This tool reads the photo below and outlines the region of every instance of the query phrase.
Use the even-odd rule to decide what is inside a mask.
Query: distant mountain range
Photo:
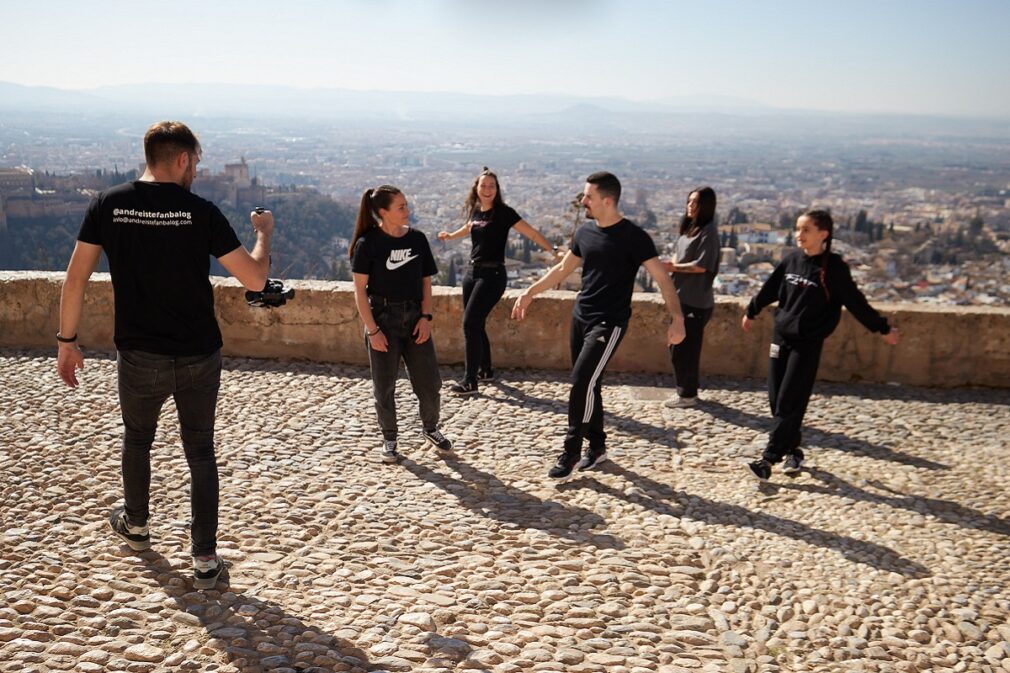
[[[363,124],[414,123],[454,123],[492,125],[508,128],[557,126],[601,132],[680,134],[713,131],[735,135],[823,134],[840,135],[884,134],[901,136],[940,135],[1010,138],[1010,120],[967,119],[944,117],[799,111],[770,107],[751,100],[726,97],[680,97],[644,102],[611,97],[581,97],[565,95],[514,95],[496,96],[447,93],[360,91],[341,89],[304,89],[292,87],[220,84],[148,84],[109,86],[80,91],[0,82],[0,123],[5,113],[104,116],[114,115],[171,118],[305,119],[319,121],[345,121]]]

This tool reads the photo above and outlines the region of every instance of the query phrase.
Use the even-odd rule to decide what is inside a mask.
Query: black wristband
[[[426,319],[430,322],[433,321],[433,315],[431,314],[422,313],[419,318]]]
[[[379,333],[381,329],[377,324],[375,331],[371,332],[367,331],[367,328],[366,331],[366,336],[370,337],[375,335]]]
[[[64,337],[57,331],[56,337],[57,341],[61,343],[73,343],[77,341],[78,335],[76,334],[72,337]]]

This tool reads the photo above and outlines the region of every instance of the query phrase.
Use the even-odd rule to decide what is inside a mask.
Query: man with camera
[[[221,333],[216,320],[209,274],[211,254],[249,290],[260,291],[266,287],[271,239],[274,227],[272,213],[259,209],[250,216],[257,240],[251,254],[242,245],[228,221],[214,204],[190,193],[202,152],[199,141],[190,129],[180,122],[165,121],[152,124],[143,138],[147,168],[139,180],[109,188],[94,199],[85,214],[62,288],[57,363],[59,376],[70,388],[78,385],[76,370],[84,368],[83,356],[76,344],[86,285],[104,250],[108,261],[114,293],[119,398],[124,427],[122,446],[122,469],[125,505],[112,510],[109,521],[114,533],[136,551],[150,548],[149,528],[150,452],[162,406],[170,395],[175,399],[180,425],[180,433],[191,476],[192,551],[195,589],[213,588],[225,565],[216,552],[219,483],[214,444],[214,424],[221,373]]]

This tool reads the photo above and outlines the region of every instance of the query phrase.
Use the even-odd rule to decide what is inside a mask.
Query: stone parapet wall
[[[876,306],[902,328],[903,342],[892,349],[845,312],[838,330],[827,340],[819,373],[821,380],[889,382],[921,386],[950,387],[971,385],[1010,388],[1010,308],[924,306],[916,304],[880,304]],[[213,278],[213,284],[226,355],[355,363],[368,362],[350,282],[294,281],[296,300],[278,309],[251,308],[245,305],[243,288],[233,279]],[[536,299],[524,324],[509,320],[509,312],[517,290],[509,290],[491,315],[488,325],[496,366],[567,370],[570,366],[568,333],[574,292],[547,292]],[[62,272],[0,272],[0,347],[55,347]],[[739,324],[746,300],[725,297],[718,302],[708,327],[702,361],[702,376],[765,377],[772,321],[770,310],[763,313],[751,334],[742,333]],[[664,345],[666,317],[659,294],[635,294],[630,328],[610,366],[613,370],[670,372],[669,354]],[[82,348],[113,349],[113,296],[108,274],[95,274],[88,287],[80,334]],[[440,361],[447,364],[463,362],[461,290],[436,286],[434,336]]]

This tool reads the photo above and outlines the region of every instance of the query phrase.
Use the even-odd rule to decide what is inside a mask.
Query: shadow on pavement
[[[927,577],[931,574],[925,566],[903,557],[893,550],[878,544],[814,528],[805,524],[766,513],[753,511],[742,507],[676,491],[671,486],[657,482],[611,462],[600,465],[599,471],[621,477],[645,491],[646,495],[628,494],[591,477],[583,477],[560,486],[564,489],[587,488],[640,506],[658,513],[680,518],[686,514],[692,520],[712,524],[750,527],[818,546],[836,550],[849,560],[915,578]],[[690,504],[690,514],[686,510]]]
[[[633,418],[614,413],[606,408],[606,385],[604,385],[603,395],[604,399],[604,420],[605,430],[619,430],[668,448],[679,449],[674,431],[659,425],[645,423]],[[516,387],[497,380],[493,386],[503,392],[504,396],[495,398],[495,400],[529,409],[539,409],[559,414],[563,419],[567,419],[568,407],[567,399],[548,399],[529,394]],[[559,428],[559,437],[563,437],[565,430],[564,425],[567,421],[563,420]]]
[[[982,530],[1010,536],[1010,520],[1004,519],[986,514],[951,501],[906,494],[896,491],[876,481],[868,480],[868,484],[881,491],[885,491],[888,495],[875,493],[860,488],[826,471],[814,468],[802,468],[821,484],[795,483],[787,483],[779,485],[783,489],[838,496],[850,499],[879,504],[935,517],[940,521],[957,525],[964,528]]]
[[[180,611],[192,616],[208,635],[226,644],[220,651],[228,662],[246,661],[242,670],[271,670],[277,668],[291,669],[299,673],[324,673],[335,669],[365,672],[374,667],[366,653],[349,641],[304,624],[299,618],[288,613],[279,605],[242,593],[230,585],[227,568],[219,580],[216,589],[201,592],[191,589],[191,577],[185,577],[159,552],[148,550],[137,555],[145,561],[143,572],[161,585]],[[326,657],[329,650],[336,654],[332,662],[325,666],[313,665],[312,661],[317,655]],[[313,659],[298,661],[298,651],[313,652]],[[264,621],[273,623],[264,627]]]
[[[822,431],[808,426],[803,426],[803,446],[811,446],[839,450],[879,460],[884,460],[931,470],[947,470],[949,466],[935,461],[901,452],[882,445],[874,444],[839,433]],[[725,422],[763,432],[771,431],[772,418],[757,415],[731,407],[715,400],[707,400],[693,408],[711,415]]]
[[[510,486],[491,474],[482,471],[460,460],[452,454],[444,454],[442,458],[446,465],[462,477],[457,479],[409,459],[402,460],[400,464],[417,477],[440,488],[453,497],[464,507],[479,515],[523,528],[532,528],[581,544],[610,549],[623,549],[626,545],[620,538],[607,534],[593,534],[590,530],[605,523],[603,517],[589,510],[548,500],[542,500],[518,488]],[[577,523],[581,529],[573,530],[568,527]]]

